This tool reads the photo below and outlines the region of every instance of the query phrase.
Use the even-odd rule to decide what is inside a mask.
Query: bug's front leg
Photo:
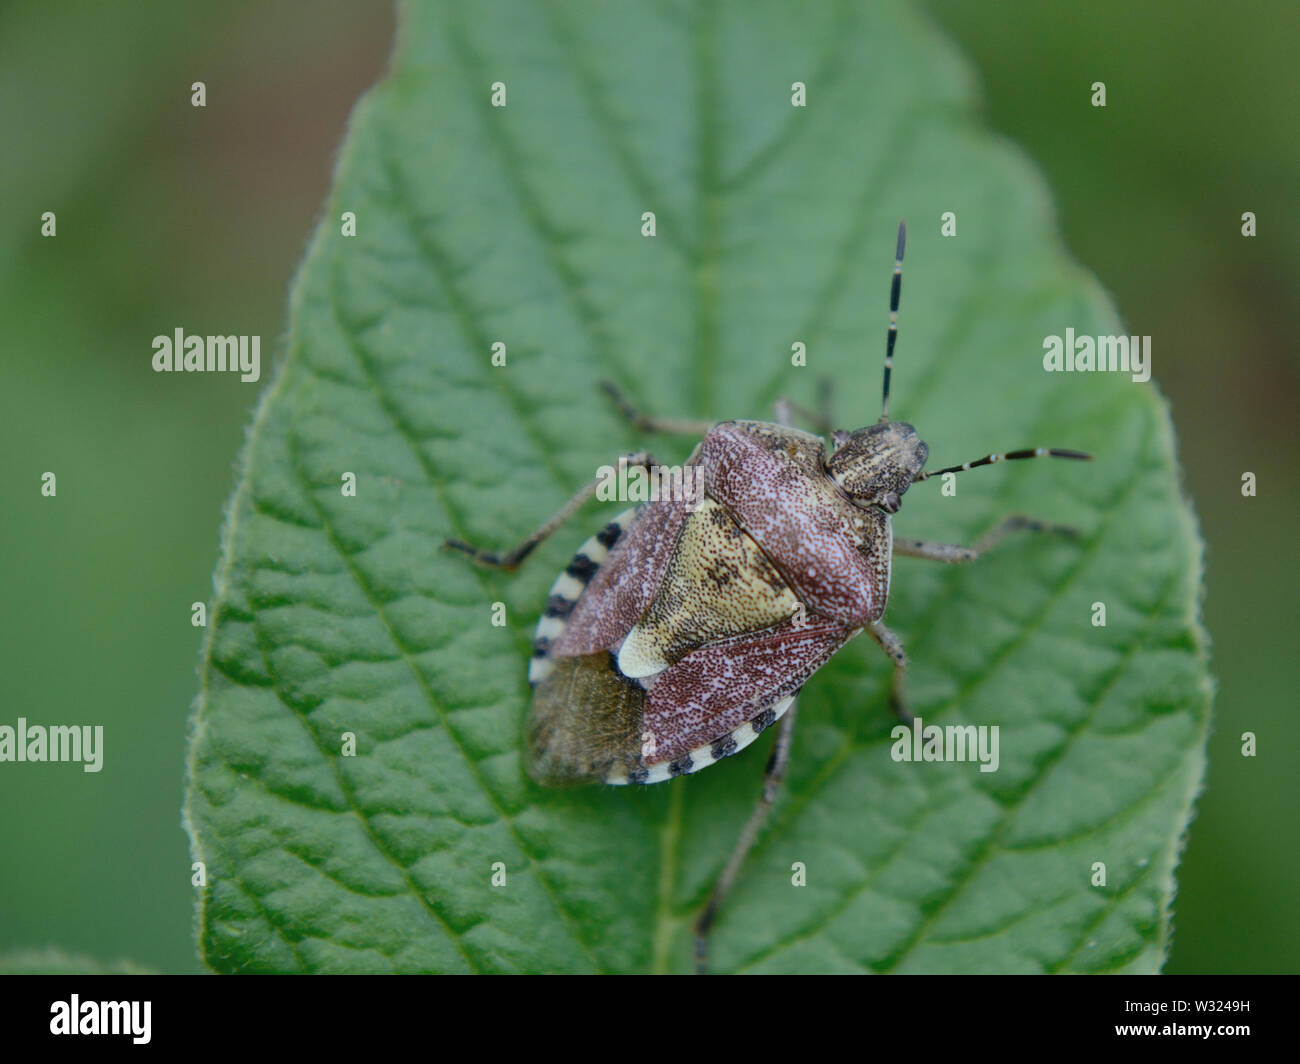
[[[704,436],[714,423],[704,420],[657,417],[640,412],[613,382],[603,378],[598,383],[599,389],[610,398],[619,413],[637,429],[642,432]]]
[[[867,629],[871,636],[894,663],[891,687],[891,709],[902,722],[910,726],[913,721],[913,716],[908,706],[904,692],[905,684],[905,676],[908,660],[899,636],[877,620],[869,624]]]
[[[829,435],[833,432],[832,398],[833,380],[824,376],[818,379],[818,405],[815,410],[782,396],[773,403],[774,418],[777,423],[787,427],[794,427],[794,418],[797,416],[809,424],[820,434]]]
[[[1007,536],[1018,531],[1028,531],[1053,534],[1073,538],[1079,537],[1079,530],[1070,526],[1051,524],[1019,514],[1009,516],[971,547],[921,540],[894,538],[893,554],[921,558],[948,563],[962,563],[972,561],[986,553]]]
[[[740,869],[778,797],[787,765],[798,704],[798,694],[784,714],[766,767],[759,801],[746,824],[726,865],[711,891],[709,899],[697,918],[694,927],[695,960],[696,974],[706,974],[708,969],[708,936],[719,909],[734,884]]]
[[[514,571],[535,548],[573,516],[595,493],[603,479],[600,475],[577,492],[553,515],[513,549],[503,554],[476,547],[459,539],[451,538],[444,541],[443,548],[460,552],[468,556],[475,562],[486,567]],[[620,456],[618,462],[619,468],[637,466],[649,469],[658,463],[648,452],[641,451],[632,454]]]

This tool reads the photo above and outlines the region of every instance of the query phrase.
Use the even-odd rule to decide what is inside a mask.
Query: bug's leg
[[[595,493],[603,478],[599,476],[576,493],[553,515],[517,546],[504,554],[478,548],[459,539],[451,538],[444,541],[443,548],[460,552],[470,557],[474,562],[487,567],[513,571],[544,540],[572,517]],[[657,463],[648,452],[642,451],[632,454],[620,456],[618,460],[619,467],[639,466],[649,469]]]
[[[1008,535],[1018,531],[1030,531],[1078,538],[1079,530],[1070,526],[1051,524],[1022,515],[1016,514],[1009,516],[971,547],[920,540],[895,538],[893,549],[895,554],[922,558],[947,563],[959,563],[972,561],[987,552]]]
[[[913,722],[913,716],[908,706],[905,695],[905,676],[908,660],[899,636],[877,620],[868,626],[868,630],[872,637],[894,663],[891,688],[891,709],[902,723],[909,725]]]
[[[709,899],[695,921],[694,932],[695,965],[697,974],[706,974],[708,969],[708,938],[712,925],[723,902],[734,884],[745,858],[752,847],[778,796],[788,761],[798,702],[798,694],[782,718],[765,770],[760,798],[743,830],[723,871],[713,886]]]
[[[713,423],[706,420],[666,418],[652,416],[640,412],[614,383],[608,380],[600,380],[598,386],[611,400],[620,414],[639,431],[701,436],[706,434]]]
[[[773,405],[775,422],[787,427],[793,427],[796,415],[810,425],[820,434],[827,435],[832,433],[832,399],[833,381],[829,376],[823,376],[818,379],[818,404],[815,410],[782,396],[777,398]]]
[[[833,396],[834,382],[833,378],[827,375],[821,375],[818,380],[818,420],[820,431],[824,434],[831,432],[833,423]]]
[[[773,402],[774,420],[784,427],[793,427],[795,415],[809,424],[818,432],[824,435],[831,432],[829,416],[782,396]]]

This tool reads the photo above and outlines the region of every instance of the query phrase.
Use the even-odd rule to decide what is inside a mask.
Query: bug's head
[[[835,432],[834,437],[835,449],[827,463],[827,473],[858,506],[875,506],[888,513],[896,513],[901,505],[901,498],[928,459],[928,448],[911,425],[904,422],[891,421],[879,423],[853,432]]]

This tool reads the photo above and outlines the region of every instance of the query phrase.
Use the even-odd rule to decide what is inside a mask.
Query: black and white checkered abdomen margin
[[[529,670],[529,685],[535,687],[553,671],[554,664],[550,657],[550,649],[562,636],[575,605],[589,582],[614,546],[636,518],[641,507],[633,507],[622,512],[581,546],[566,569],[558,576],[551,589],[536,630]]]

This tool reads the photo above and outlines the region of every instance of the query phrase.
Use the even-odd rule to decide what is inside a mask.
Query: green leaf
[[[901,216],[911,225],[892,411],[920,428],[937,468],[1003,449],[1043,445],[1090,449],[1095,463],[1027,462],[969,472],[946,497],[937,479],[914,487],[894,524],[899,535],[967,543],[1016,510],[1081,527],[1079,541],[1018,536],[970,567],[899,560],[887,620],[907,643],[913,708],[926,722],[1000,726],[1000,768],[892,760],[888,662],[866,637],[854,641],[805,687],[786,790],[715,930],[714,968],[725,971],[1157,971],[1168,949],[1174,868],[1203,766],[1209,697],[1205,642],[1198,626],[1199,540],[1179,483],[1169,417],[1155,387],[1116,373],[1045,373],[1044,336],[1124,332],[1102,291],[1060,250],[1042,182],[1021,157],[978,127],[966,67],[910,8],[893,4],[604,4],[541,2],[406,6],[392,72],[356,109],[325,215],[293,291],[288,354],[256,417],[228,518],[193,735],[187,814],[196,858],[206,864],[199,943],[217,971],[681,971],[690,968],[690,924],[756,799],[769,739],[706,772],[654,787],[541,789],[524,777],[520,755],[530,635],[556,571],[613,510],[591,505],[513,577],[484,571],[438,549],[447,535],[505,548],[541,522],[601,465],[643,443],[595,392],[595,380],[612,376],[647,410],[665,415],[766,418],[780,393],[813,405],[820,375],[833,378],[837,421],[850,428],[876,420],[894,231]],[[680,462],[696,441],[661,436],[650,442],[660,459]],[[940,236],[941,212],[956,212],[957,236]],[[342,212],[356,212],[357,236],[340,236]],[[807,107],[791,106],[793,82],[807,83]],[[642,212],[656,212],[657,236],[641,236]],[[506,603],[509,626],[491,625],[492,603]],[[794,342],[807,344],[808,367],[791,366]],[[507,366],[490,364],[494,342],[507,344]],[[507,85],[507,107],[490,105],[496,81]],[[356,756],[340,756],[344,733],[356,735]]]

